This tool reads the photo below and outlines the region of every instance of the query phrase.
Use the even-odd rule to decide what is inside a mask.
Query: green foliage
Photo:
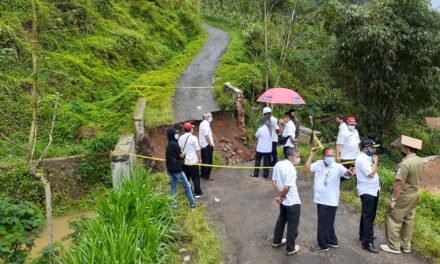
[[[16,264],[24,263],[26,258],[33,246],[33,240],[42,232],[41,227],[43,223],[43,216],[39,209],[35,206],[29,203],[17,203],[4,199],[0,199],[0,259],[7,263]]]
[[[161,107],[168,108],[174,90],[168,88],[173,86],[177,77],[201,45],[198,36],[200,32],[199,2],[187,0],[154,1],[86,0],[52,1],[38,1],[39,57],[40,72],[38,74],[41,93],[47,95],[58,93],[62,96],[54,133],[54,145],[49,155],[72,154],[84,153],[80,131],[91,130],[97,135],[125,132],[132,129],[131,118],[135,102],[140,96],[147,95],[147,104],[161,104]],[[27,139],[30,120],[29,94],[31,86],[31,66],[30,43],[27,37],[31,22],[29,1],[15,0],[7,4],[0,4],[0,118],[6,122],[0,122],[0,130],[20,145],[24,145]],[[43,101],[40,106],[39,124],[39,144],[36,149],[37,156],[45,146],[53,105]],[[144,73],[167,71],[163,69],[170,69],[167,74],[151,75],[144,78],[154,77],[157,81],[153,85],[161,81],[168,84],[155,92],[164,95],[156,101],[159,96],[150,99],[149,88],[137,89],[138,80]],[[7,143],[6,154],[23,155],[23,151],[17,151],[15,146]],[[198,39],[197,45],[191,45],[189,54],[185,49],[194,39]],[[169,110],[166,117],[159,118],[158,123],[168,119],[171,115]]]
[[[77,242],[62,257],[61,263],[139,263],[168,263],[171,254],[171,250],[179,231],[176,222],[176,216],[169,200],[161,189],[156,187],[151,176],[147,173],[140,171],[136,171],[130,181],[124,183],[120,191],[112,191],[96,198],[96,208],[97,216],[85,222],[82,226],[83,230],[79,235]]]
[[[364,130],[370,135],[382,138],[395,127],[397,116],[412,114],[418,110],[440,105],[436,95],[440,93],[439,79],[440,53],[440,14],[431,9],[429,1],[374,0],[367,4],[359,6],[355,5],[343,5],[336,1],[331,1],[325,10],[327,27],[330,32],[335,34],[337,38],[337,52],[334,75],[347,97],[356,102],[357,113]]]

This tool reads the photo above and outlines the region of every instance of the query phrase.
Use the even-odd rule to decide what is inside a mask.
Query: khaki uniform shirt
[[[395,179],[405,181],[404,187],[401,193],[404,194],[408,194],[418,192],[420,188],[420,184],[423,170],[423,160],[415,154],[411,154],[403,159],[399,164],[397,168],[397,173],[396,171]]]

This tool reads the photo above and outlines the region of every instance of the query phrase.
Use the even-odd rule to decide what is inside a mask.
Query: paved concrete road
[[[340,245],[339,249],[332,249],[328,252],[320,253],[312,253],[309,248],[316,243],[316,206],[313,202],[312,180],[308,177],[300,176],[298,180],[298,186],[302,202],[299,232],[297,242],[301,247],[301,251],[295,256],[285,256],[285,247],[273,249],[266,243],[273,235],[273,230],[279,209],[272,204],[272,200],[276,195],[269,180],[262,178],[252,178],[248,176],[251,171],[245,170],[236,170],[220,169],[213,174],[214,181],[203,181],[203,190],[207,195],[204,199],[207,204],[207,215],[214,223],[215,228],[219,231],[223,238],[226,249],[225,263],[243,264],[248,263],[264,264],[273,263],[288,263],[321,264],[325,263],[354,264],[378,263],[385,264],[419,264],[428,263],[413,253],[409,254],[393,255],[382,251],[378,254],[372,254],[362,249],[358,239],[359,215],[344,204],[339,205],[335,226]],[[384,242],[382,229],[376,228],[376,246]],[[214,198],[221,199],[217,203]]]
[[[221,110],[214,98],[212,86],[214,82],[213,78],[221,57],[225,52],[230,39],[228,33],[205,24],[202,26],[207,31],[209,35],[208,39],[203,48],[198,55],[192,62],[177,83],[177,87],[173,105],[174,109],[174,123],[190,120],[201,120],[203,114],[209,111],[216,111]]]

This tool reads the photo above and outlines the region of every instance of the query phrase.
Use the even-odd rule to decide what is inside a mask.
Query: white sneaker
[[[287,256],[293,255],[299,252],[300,251],[300,247],[299,245],[295,245],[295,247],[293,251],[287,252],[286,253]]]
[[[411,253],[411,249],[402,249],[403,252],[407,253]]]
[[[389,247],[389,245],[385,244],[381,245],[380,246],[380,247],[382,250],[390,253],[399,254],[402,252],[400,251],[394,250]]]
[[[272,241],[272,247],[277,248],[286,244],[287,242],[287,241],[284,237],[281,242],[282,243],[276,244],[275,245]]]

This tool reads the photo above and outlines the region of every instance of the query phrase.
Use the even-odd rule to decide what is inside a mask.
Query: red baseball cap
[[[353,117],[351,116],[346,119],[347,124],[352,125],[357,125],[356,119]]]
[[[189,122],[185,122],[187,123],[184,123],[183,127],[186,131],[190,131],[191,129],[195,127],[194,125]]]

